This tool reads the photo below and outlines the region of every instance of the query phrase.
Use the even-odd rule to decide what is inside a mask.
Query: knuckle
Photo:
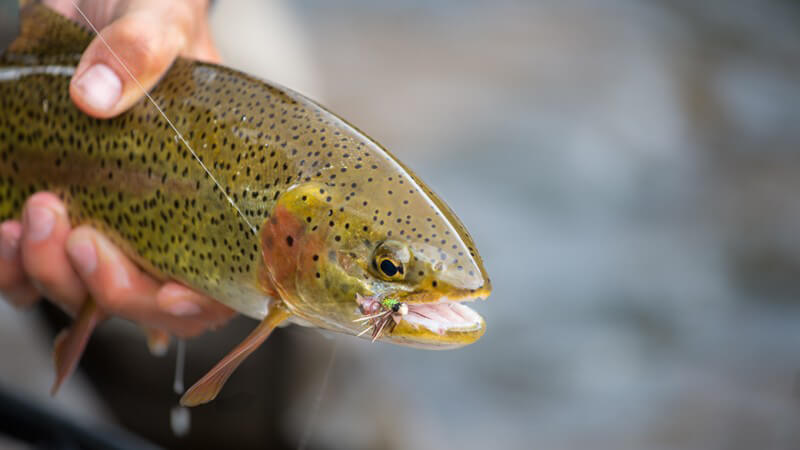
[[[139,30],[132,29],[132,27],[124,27],[122,33],[122,37],[126,55],[133,69],[141,73],[150,72],[165,64],[166,56],[163,48],[160,44],[158,36],[155,36],[149,33],[143,33]]]
[[[125,286],[115,283],[106,283],[101,286],[99,286],[95,294],[96,300],[104,306],[104,309],[117,313],[125,311],[131,300],[133,293],[130,287]]]
[[[182,30],[187,30],[196,17],[197,6],[191,2],[169,2],[168,6],[167,15],[169,22],[175,25]]]
[[[54,290],[59,285],[60,277],[56,271],[48,269],[45,265],[36,264],[27,266],[25,272],[32,283],[43,295]]]

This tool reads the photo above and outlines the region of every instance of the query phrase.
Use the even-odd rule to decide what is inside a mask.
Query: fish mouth
[[[407,303],[408,311],[396,325],[384,337],[397,344],[429,349],[448,349],[455,348],[470,344],[477,340],[484,334],[486,325],[484,319],[475,311],[462,303],[488,298],[488,292],[475,294],[458,298],[441,297],[438,301],[421,303]]]

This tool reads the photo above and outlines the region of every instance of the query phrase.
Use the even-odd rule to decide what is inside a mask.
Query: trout
[[[484,318],[462,303],[488,296],[492,286],[472,238],[450,208],[398,159],[365,134],[315,102],[295,92],[220,65],[178,59],[150,93],[163,115],[146,98],[117,118],[102,121],[83,114],[71,103],[67,87],[81,54],[94,36],[88,30],[37,3],[23,8],[20,36],[0,55],[0,221],[19,217],[26,198],[37,191],[52,191],[64,201],[73,225],[88,224],[103,232],[147,273],[161,280],[175,280],[261,322],[246,339],[182,396],[182,404],[192,406],[212,400],[235,368],[265,340],[274,327],[286,321],[359,336],[393,343],[431,349],[455,348],[477,341],[485,331]],[[75,364],[101,312],[89,298],[69,332],[56,342],[55,357],[59,384]]]

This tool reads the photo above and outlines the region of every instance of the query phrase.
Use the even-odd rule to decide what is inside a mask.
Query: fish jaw
[[[484,335],[486,327],[485,320],[475,311],[462,303],[445,300],[439,303],[431,303],[415,305],[409,305],[409,312],[403,318],[387,335],[386,339],[396,344],[433,350],[442,349],[452,349],[472,344]]]
[[[441,297],[435,301],[409,303],[405,301],[413,301],[414,295],[397,300],[403,304],[404,312],[391,314],[387,309],[384,318],[392,324],[387,327],[380,325],[380,321],[373,322],[373,326],[382,328],[371,335],[361,334],[367,338],[378,339],[396,344],[432,350],[457,348],[476,342],[485,332],[485,320],[476,312],[464,303],[489,297],[489,289],[479,291],[458,297]],[[359,297],[357,301],[362,311],[374,311],[377,305],[371,303],[380,302],[381,296],[371,297]]]
[[[269,275],[268,284],[273,286],[299,323],[395,344],[425,349],[453,349],[474,343],[485,333],[486,321],[464,303],[487,298],[491,293],[492,285],[477,255],[462,267],[452,267],[438,262],[428,263],[422,253],[409,252],[408,273],[415,275],[421,271],[424,275],[413,284],[388,282],[377,277],[371,264],[376,246],[390,242],[382,236],[378,237],[343,233],[345,239],[337,239],[328,226],[318,227],[308,226],[307,217],[328,217],[330,209],[325,199],[328,189],[315,184],[295,186],[280,197],[271,217],[261,227],[261,240],[265,267]],[[371,321],[368,317],[380,312],[380,299],[394,298],[408,306],[408,312],[401,318],[396,316],[385,322]],[[351,224],[350,230],[362,230],[363,224],[357,216],[343,216],[340,220]]]

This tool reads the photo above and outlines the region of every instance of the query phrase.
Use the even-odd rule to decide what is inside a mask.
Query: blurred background
[[[309,448],[794,449],[800,444],[800,4],[787,0],[451,1],[299,0],[291,2],[217,1],[212,21],[225,62],[303,92],[359,126],[401,158],[450,204],[473,234],[496,288],[491,298],[474,306],[488,321],[486,337],[465,349],[429,353],[293,327],[282,329],[234,375],[217,402],[192,410],[192,431],[184,438],[170,432],[169,411],[178,398],[170,391],[175,349],[164,359],[150,358],[134,326],[118,320],[103,327],[91,344],[80,374],[56,400],[49,400],[49,332],[35,328],[43,316],[63,320],[41,310],[17,312],[0,305],[0,382],[91,427],[116,424],[166,448],[295,448],[307,438]],[[256,324],[239,318],[222,331],[189,342],[187,382],[193,382]],[[331,370],[327,370],[334,345],[337,349]]]

